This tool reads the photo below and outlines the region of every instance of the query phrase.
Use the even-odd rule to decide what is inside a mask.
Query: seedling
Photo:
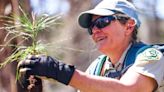
[[[24,60],[29,54],[33,55],[40,54],[46,54],[47,56],[47,51],[45,47],[46,47],[47,44],[42,44],[41,41],[37,40],[38,34],[45,29],[53,25],[60,24],[57,22],[60,18],[60,15],[56,16],[51,16],[45,15],[45,14],[39,17],[35,17],[37,16],[33,13],[30,14],[32,14],[32,18],[31,18],[23,11],[21,7],[19,7],[20,10],[22,14],[22,16],[13,15],[9,17],[10,16],[0,16],[1,22],[4,18],[6,20],[2,22],[5,24],[3,25],[5,26],[0,28],[1,29],[5,29],[7,32],[7,34],[4,40],[6,43],[2,45],[0,45],[1,49],[0,51],[1,51],[6,47],[10,46],[15,47],[15,48],[12,54],[8,57],[6,59],[3,63],[0,63],[0,69],[6,66],[6,65],[15,61],[19,62],[20,61]],[[10,44],[10,42],[14,39],[18,37],[22,39],[21,40],[19,44],[17,45]],[[27,46],[28,45],[22,45],[23,42],[27,40],[29,40],[33,43],[32,44]],[[17,70],[16,78],[18,81],[19,77],[18,71]],[[12,34],[12,38],[11,36]],[[10,35],[10,39],[9,37]]]

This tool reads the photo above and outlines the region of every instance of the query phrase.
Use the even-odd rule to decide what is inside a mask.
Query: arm
[[[152,91],[156,86],[156,82],[155,80],[142,74],[137,72],[130,68],[121,79],[122,80],[113,79],[104,77],[89,75],[74,68],[73,66],[67,65],[58,61],[57,59],[54,59],[48,56],[49,57],[42,56],[38,56],[40,57],[32,57],[26,60],[19,63],[18,66],[19,72],[24,75],[32,75],[51,78],[56,80],[64,84],[73,86],[75,88],[79,89],[84,92],[152,92]],[[24,79],[26,80],[21,82],[25,83],[29,80],[25,78]]]
[[[153,80],[153,79],[140,74],[130,70],[120,79],[122,80],[110,79],[112,78],[101,77],[97,76],[89,75],[78,70],[76,70],[69,84],[70,85],[78,89],[79,89],[84,92],[152,92],[156,84],[155,80]]]

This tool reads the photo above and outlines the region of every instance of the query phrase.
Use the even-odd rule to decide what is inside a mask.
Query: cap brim
[[[81,13],[78,18],[79,25],[84,28],[88,28],[90,25],[92,19],[92,15],[106,16],[112,15],[115,14],[114,12],[108,9],[98,9],[94,8],[96,9],[89,10]]]

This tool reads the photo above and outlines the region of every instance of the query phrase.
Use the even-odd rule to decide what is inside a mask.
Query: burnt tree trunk
[[[8,65],[2,69],[0,69],[0,88],[2,92],[12,92],[10,91],[15,92],[17,92],[15,84],[15,78],[14,74],[15,76],[15,71],[11,71],[14,70],[12,66],[14,65],[12,64],[10,64]],[[0,55],[1,59],[0,57],[0,63],[2,63],[5,59],[5,58],[9,56],[12,51],[12,49],[13,48],[9,47],[3,49],[3,47],[0,47],[1,50]],[[7,5],[11,4],[11,1],[9,0],[0,0],[0,14],[1,16],[5,15],[5,10]],[[1,45],[5,44],[4,39],[6,35],[7,34],[5,30],[1,29],[0,30],[0,43]],[[3,27],[3,22],[0,22],[0,27]]]
[[[25,89],[17,82],[16,81],[16,69],[17,63],[15,62],[11,64],[9,64],[3,68],[1,69],[0,70],[0,92],[29,92],[29,91]],[[21,15],[21,14],[18,7],[19,5],[19,3],[21,3],[23,7],[22,8],[27,12],[25,13],[30,13],[31,11],[30,3],[29,0],[24,0],[20,2],[18,1],[20,0],[0,0],[0,15],[3,16],[7,14],[9,15],[13,13],[14,14],[18,16]],[[3,49],[2,49],[3,47],[1,46],[0,49],[1,53],[0,51],[0,63],[2,63],[6,58],[7,57],[13,52],[14,48],[15,47],[6,47]],[[0,29],[0,45],[2,45],[4,45],[5,43],[4,39],[7,33],[7,31],[3,29]],[[37,86],[30,91],[31,92],[42,92],[42,83],[40,82]],[[13,40],[10,43],[15,45],[19,43],[21,40],[21,38],[17,38]],[[6,14],[6,10],[10,5],[11,7],[11,11],[8,11]],[[0,22],[0,27],[3,27],[3,22]],[[31,44],[29,40],[29,42],[22,43],[25,44]],[[18,20],[13,20],[16,21]]]

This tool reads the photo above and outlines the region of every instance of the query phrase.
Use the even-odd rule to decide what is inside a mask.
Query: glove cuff
[[[68,85],[73,75],[75,70],[75,66],[71,65],[61,64],[59,64],[59,71],[57,73],[57,79],[56,80],[66,85]]]

